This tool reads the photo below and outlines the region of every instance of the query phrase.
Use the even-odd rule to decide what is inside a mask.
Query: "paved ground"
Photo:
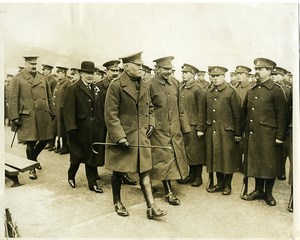
[[[60,155],[44,150],[38,158],[44,170],[38,171],[38,179],[33,181],[28,178],[28,173],[20,174],[19,178],[22,186],[14,188],[10,187],[11,181],[5,178],[5,207],[9,208],[18,226],[22,238],[110,238],[114,237],[121,238],[226,238],[255,238],[290,239],[294,236],[293,231],[293,214],[286,210],[288,202],[290,188],[286,181],[276,181],[274,189],[274,196],[277,201],[277,206],[273,207],[267,206],[263,200],[248,202],[244,201],[239,198],[241,188],[242,174],[235,174],[233,181],[233,193],[229,196],[224,196],[220,193],[211,194],[206,192],[205,187],[208,174],[204,173],[204,184],[199,188],[194,188],[190,186],[183,186],[173,183],[175,191],[182,204],[178,206],[171,206],[164,202],[162,186],[160,182],[153,182],[160,192],[155,194],[157,203],[160,207],[168,211],[168,215],[158,221],[146,219],[146,207],[139,187],[123,185],[122,190],[123,202],[131,216],[124,218],[117,216],[113,209],[110,181],[110,172],[102,168],[98,168],[102,179],[97,182],[104,190],[104,194],[97,194],[88,190],[87,183],[83,166],[81,166],[76,178],[77,185],[76,189],[72,189],[67,182],[67,171],[69,163],[69,155]],[[13,149],[9,147],[12,137],[12,133],[8,127],[5,127],[5,151],[25,157],[25,145],[15,143]],[[253,181],[251,179],[249,189],[253,190]]]

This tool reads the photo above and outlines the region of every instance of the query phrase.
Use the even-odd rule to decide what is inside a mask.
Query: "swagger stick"
[[[128,147],[134,147],[149,148],[153,148],[168,149],[172,149],[171,147],[167,146],[163,146],[147,145],[131,145]],[[98,142],[94,142],[92,145],[92,151],[96,154],[98,154],[98,152],[94,150],[93,146],[96,145],[101,145],[112,146],[116,146],[119,144],[113,143],[108,143]]]
[[[19,126],[17,126],[15,130],[14,134],[11,144],[10,148],[11,147],[12,148],[16,134],[19,128]],[[19,119],[18,119],[20,123],[21,119],[21,116],[23,112],[24,108],[24,106],[23,104],[20,115],[19,114]]]

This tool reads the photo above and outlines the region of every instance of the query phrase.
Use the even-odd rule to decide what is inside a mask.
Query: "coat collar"
[[[92,98],[92,96],[90,90],[89,91],[87,84],[86,86],[81,78],[77,81],[77,83],[79,88],[84,92],[90,97]]]
[[[59,80],[58,81],[59,84],[61,84],[67,81],[69,81],[67,77],[65,77]]]
[[[119,80],[120,78],[120,84],[121,86],[124,90],[126,92],[137,102],[138,98],[139,98],[139,94],[135,87],[133,82],[129,77],[126,72],[124,72],[120,75]],[[141,90],[142,80],[140,80],[140,92]]]
[[[163,85],[165,85],[167,82],[170,86],[171,84],[171,80],[170,79],[166,80],[162,78],[161,77],[156,75],[154,78],[154,80]]]
[[[41,82],[41,78],[42,74],[41,76],[38,72],[36,72],[36,76],[34,77],[25,69],[24,68],[23,72],[22,72],[25,79],[34,86],[40,84]]]
[[[239,85],[243,88],[244,88],[250,85],[250,83],[247,79],[246,81],[239,82],[233,87],[238,87]]]
[[[186,82],[185,87],[186,88],[188,89],[193,87],[193,86],[197,84],[194,78],[190,79],[190,80]],[[181,87],[184,87],[184,82],[182,82],[180,83]]]
[[[212,88],[209,90],[212,91],[216,89],[219,91],[223,91],[228,85],[224,80],[224,83],[220,85],[216,86],[216,85]]]
[[[104,88],[106,88],[107,89],[110,84],[111,81],[109,80],[107,76],[105,78],[104,77],[102,81]]]
[[[258,83],[257,81],[256,85],[255,85],[251,88],[255,88],[259,86],[263,86],[269,89],[271,89],[275,86],[275,82],[274,84],[273,80],[269,79],[267,80],[266,81],[262,83]]]

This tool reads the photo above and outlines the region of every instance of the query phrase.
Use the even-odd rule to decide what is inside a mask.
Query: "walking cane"
[[[148,148],[154,148],[165,149],[169,149],[171,150],[172,148],[168,146],[163,146],[147,145],[131,145],[128,147],[133,147]],[[94,142],[92,145],[92,151],[96,154],[98,154],[98,152],[94,150],[93,146],[96,145],[114,146],[118,146],[118,144],[116,143],[108,143],[98,142]]]
[[[19,128],[19,126],[17,126],[15,130],[14,134],[11,144],[10,148],[11,147],[12,148],[16,134]],[[18,119],[20,123],[21,119],[21,116],[23,112],[24,108],[24,106],[23,104],[21,111],[21,112]]]

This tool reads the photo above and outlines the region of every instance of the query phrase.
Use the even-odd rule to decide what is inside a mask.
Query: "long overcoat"
[[[286,136],[287,124],[287,105],[284,94],[281,88],[270,79],[261,84],[257,84],[250,89],[246,96],[243,107],[243,123],[245,127],[245,159],[247,163],[247,169],[246,173],[249,177],[266,178],[264,179],[279,177],[279,163],[276,159],[276,148],[275,139],[284,140]]]
[[[236,82],[238,83],[234,85],[234,86],[239,94],[241,98],[242,101],[240,102],[243,104],[245,97],[248,91],[252,88],[250,82],[247,80],[246,80],[242,82]]]
[[[205,133],[206,151],[206,156],[207,172],[221,172],[227,174],[231,174],[240,170],[241,166],[241,154],[239,144],[235,142],[235,136],[242,136],[241,128],[242,126],[242,119],[241,112],[242,114],[241,99],[235,88],[225,82],[222,84],[210,89],[206,90],[205,95],[206,131]]]
[[[108,131],[106,141],[109,143],[116,143],[122,138],[126,137],[130,145],[151,145],[150,140],[147,138],[146,133],[150,125],[155,126],[155,120],[152,103],[150,97],[149,88],[149,84],[142,80],[140,80],[140,84],[139,91],[136,90],[135,84],[129,77],[125,71],[116,80],[112,81],[108,88],[106,96],[104,111],[106,126]],[[128,150],[120,148],[117,146],[107,146],[105,153],[106,158],[105,163],[106,168],[114,171],[140,173],[148,171],[152,168],[151,148],[141,148],[133,147]]]
[[[105,142],[104,127],[104,119],[101,113],[101,99],[100,95],[101,93],[98,87],[93,86],[94,95],[85,83],[80,79],[68,86],[65,95],[63,113],[68,139],[70,154],[70,160],[74,163],[85,163],[91,166],[103,166],[104,162],[104,146],[100,145],[94,146],[93,149],[99,153],[97,154],[92,151],[92,144],[95,142]],[[77,131],[76,132],[75,136],[68,133],[73,130]]]
[[[55,107],[56,114],[55,123],[56,121],[55,125],[57,128],[57,136],[60,137],[65,137],[66,135],[66,129],[63,115],[64,101],[65,96],[67,87],[71,84],[67,77],[66,77],[59,80],[58,81],[55,87],[53,94],[53,98]]]
[[[204,91],[197,83],[194,79],[190,79],[185,85],[182,81],[180,84],[180,88],[182,95],[184,107],[186,111],[191,129],[191,132],[185,136],[184,135],[185,147],[188,164],[191,165],[205,164],[205,144],[204,137],[199,139],[197,136],[197,130],[204,132],[205,119],[204,110]]]
[[[19,141],[31,141],[48,140],[53,137],[52,119],[52,115],[54,115],[54,109],[51,90],[44,76],[37,72],[34,78],[27,70],[23,70],[14,77],[10,82],[9,105],[10,116],[12,120],[17,119],[20,117],[22,124],[17,133]],[[21,110],[24,105],[23,111]]]
[[[152,148],[153,167],[151,174],[152,178],[158,180],[171,180],[185,178],[188,174],[188,165],[183,137],[183,133],[187,133],[191,131],[190,125],[184,107],[180,93],[178,81],[173,79],[165,80],[158,76],[156,76],[150,80],[150,89],[152,104],[153,102],[156,121],[156,128],[154,133],[150,139],[152,144],[152,145],[165,146],[171,147],[171,149]]]
[[[289,95],[288,98],[288,141],[287,139],[288,145],[288,151],[290,163],[289,175],[288,182],[291,185],[293,185],[293,119],[292,115],[293,109],[293,90],[292,87]]]

